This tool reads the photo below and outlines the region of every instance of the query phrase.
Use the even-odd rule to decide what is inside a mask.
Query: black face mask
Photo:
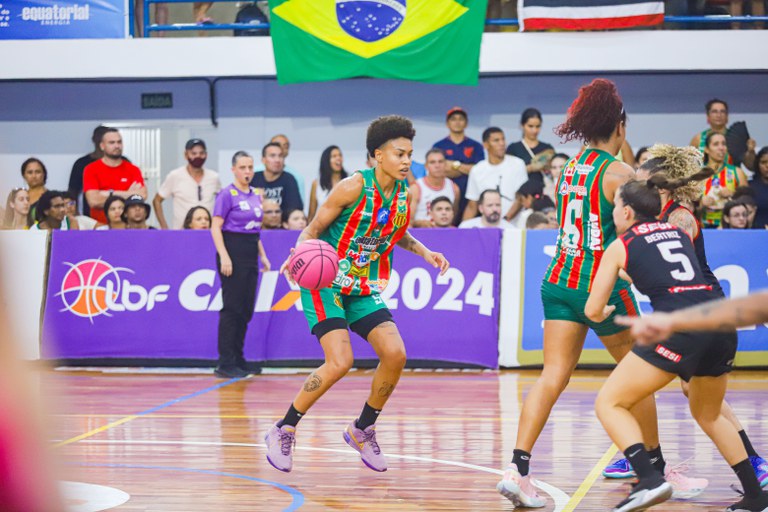
[[[206,161],[206,157],[199,157],[192,159],[188,159],[189,164],[193,167],[196,168],[202,168],[202,167]]]

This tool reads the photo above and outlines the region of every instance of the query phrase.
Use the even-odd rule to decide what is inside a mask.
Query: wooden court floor
[[[264,433],[286,410],[305,375],[267,374],[239,381],[222,381],[206,375],[157,375],[59,371],[43,372],[40,387],[53,398],[52,431],[66,480],[126,494],[118,507],[106,497],[102,508],[89,508],[82,494],[69,497],[74,510],[167,511],[311,511],[334,510],[371,511],[461,511],[513,510],[513,505],[494,491],[501,471],[511,457],[522,399],[538,375],[536,371],[471,372],[406,372],[378,423],[378,438],[389,463],[389,471],[378,474],[366,468],[342,439],[343,427],[357,415],[368,393],[371,371],[355,371],[338,383],[299,424],[293,473],[276,472],[265,460]],[[598,472],[616,453],[594,414],[592,404],[606,372],[577,372],[556,408],[533,453],[532,469],[548,499],[547,511],[608,510],[625,496],[629,484],[604,480]],[[693,501],[671,501],[654,509],[669,511],[721,511],[739,497],[728,487],[738,480],[691,418],[677,383],[657,393],[662,447],[669,464],[687,461],[692,475],[710,478],[710,487]],[[735,372],[727,395],[758,451],[768,453],[768,372]]]

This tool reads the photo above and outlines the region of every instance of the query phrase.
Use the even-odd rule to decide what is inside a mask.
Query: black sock
[[[529,473],[529,466],[531,454],[525,451],[517,449],[513,449],[513,454],[512,463],[516,465],[519,472],[521,476],[527,476]]]
[[[648,451],[651,461],[654,466],[659,472],[660,474],[664,475],[666,463],[663,457],[662,452],[660,446],[656,448]]]
[[[371,425],[375,423],[381,411],[380,409],[376,409],[372,407],[366,402],[361,413],[359,417],[356,421],[356,425],[358,429],[364,430]]]
[[[644,443],[638,443],[627,448],[624,453],[638,476],[639,480],[655,480],[659,474],[658,470],[651,461],[651,455],[645,449]]]
[[[284,418],[278,422],[277,426],[280,427],[284,425],[289,425],[295,427],[298,423],[305,413],[299,412],[292,403]]]
[[[755,498],[761,494],[761,488],[749,459],[745,459],[732,467],[740,481],[744,489],[744,496],[747,498]]]
[[[757,457],[759,456],[753,446],[746,432],[743,429],[738,432],[744,446],[747,452],[748,456],[753,457]]]

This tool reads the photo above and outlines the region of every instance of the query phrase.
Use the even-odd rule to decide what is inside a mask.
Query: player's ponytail
[[[703,191],[702,181],[709,177],[702,172],[702,157],[698,149],[689,146],[681,147],[664,144],[657,144],[648,149],[652,157],[638,168],[638,173],[646,172],[653,177],[659,173],[664,173],[665,179],[657,178],[656,187],[672,192],[672,199],[679,202],[695,202],[700,198]],[[684,183],[677,182],[684,179]],[[668,186],[671,182],[675,186]]]
[[[713,175],[714,171],[708,167],[701,167],[698,172],[682,178],[677,179],[673,179],[663,172],[658,172],[652,175],[648,180],[648,186],[666,190],[673,193],[677,190],[695,182],[700,182],[707,179]]]

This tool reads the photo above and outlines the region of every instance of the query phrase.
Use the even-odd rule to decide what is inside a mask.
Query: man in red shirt
[[[85,169],[83,179],[83,188],[86,199],[91,208],[90,216],[105,225],[107,221],[103,208],[105,202],[110,195],[118,195],[125,198],[138,194],[146,201],[147,191],[140,169],[126,160],[122,158],[123,146],[121,135],[117,129],[109,128],[102,136],[100,147],[103,154],[102,158],[88,165]]]

